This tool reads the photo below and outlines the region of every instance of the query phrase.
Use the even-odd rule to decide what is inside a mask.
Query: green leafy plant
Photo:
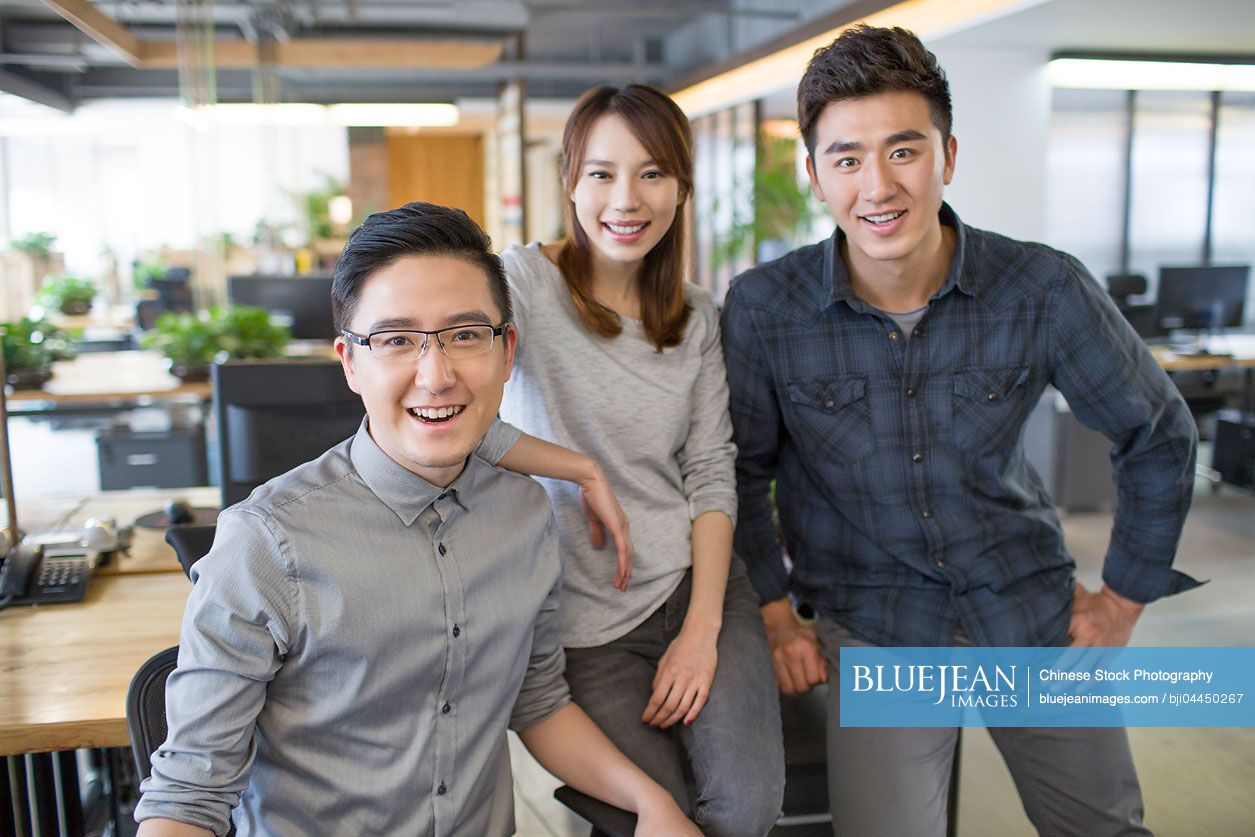
[[[169,270],[169,265],[159,256],[152,256],[141,261],[137,261],[133,267],[133,285],[138,291],[149,287],[153,281],[163,279]]]
[[[33,232],[24,236],[11,240],[12,249],[37,257],[46,258],[51,255],[57,236],[47,232]]]
[[[291,339],[287,328],[271,324],[266,310],[245,306],[230,306],[225,308],[217,308],[195,314],[188,313],[178,314],[167,312],[158,318],[152,331],[142,339],[143,345],[159,352],[176,367],[207,367],[210,363],[230,359],[278,357]]]
[[[792,244],[811,221],[814,206],[808,186],[800,182],[796,170],[795,158],[797,147],[797,139],[760,132],[757,142],[757,159],[752,182],[733,201],[731,226],[720,239],[712,254],[713,267],[717,269],[733,261],[741,254],[752,251],[763,241],[777,240]]]
[[[59,310],[66,315],[87,313],[96,294],[96,287],[92,280],[70,274],[61,274],[46,281],[38,295],[39,302],[47,308]]]
[[[53,361],[72,358],[74,353],[63,333],[48,322],[24,317],[18,321],[0,324],[3,331],[3,350],[6,369],[9,376],[31,373],[50,375]]]
[[[346,191],[344,184],[325,172],[318,172],[324,183],[321,188],[303,192],[289,193],[297,205],[298,211],[306,224],[309,241],[318,238],[330,238],[334,233],[330,212],[330,202],[332,198],[342,194]]]
[[[220,348],[232,359],[275,357],[281,355],[291,338],[290,331],[285,327],[273,324],[270,320],[269,313],[263,309],[246,306],[230,306],[214,312]]]

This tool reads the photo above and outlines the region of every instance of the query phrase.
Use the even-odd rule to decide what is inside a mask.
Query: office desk
[[[80,526],[89,518],[113,518],[119,526],[131,525],[138,517],[162,509],[169,499],[180,499],[194,507],[216,507],[221,499],[219,489],[214,487],[199,487],[184,489],[152,489],[102,492],[87,498],[73,497],[23,501],[19,498],[18,509],[20,526],[27,532]],[[164,530],[135,526],[130,552],[115,554],[108,564],[97,569],[96,574],[100,576],[167,572],[182,573],[172,549],[164,540]],[[1,626],[4,613],[0,613]]]
[[[135,671],[153,654],[177,643],[182,614],[191,585],[179,571],[106,576],[93,579],[86,600],[79,604],[13,608],[0,612],[0,746],[0,756],[95,747],[129,747],[125,718],[125,691]]]
[[[72,360],[56,362],[53,367],[53,378],[41,389],[16,391],[8,398],[11,411],[15,413],[39,411],[41,403],[54,407],[99,406],[122,403],[132,406],[159,400],[182,400],[205,401],[212,396],[210,382],[184,383],[167,371],[162,357],[154,351],[120,351],[83,354]]]

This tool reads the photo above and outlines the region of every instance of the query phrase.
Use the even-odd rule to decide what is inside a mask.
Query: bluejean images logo
[[[1255,726],[1255,648],[918,648],[842,648],[840,663],[840,723],[844,726],[887,727],[998,726],[1006,727]]]
[[[852,691],[856,693],[865,692],[887,693],[896,692],[911,692],[930,697],[934,695],[933,706],[945,703],[954,708],[1013,708],[1019,705],[1016,690],[1016,666],[943,664],[852,665],[853,680]]]

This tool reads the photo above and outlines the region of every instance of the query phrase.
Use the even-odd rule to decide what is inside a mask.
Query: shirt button
[[[437,548],[440,555],[443,556],[446,554],[446,547],[441,542]]]
[[[911,458],[913,462],[918,463],[922,461],[924,457],[922,453],[917,452],[913,454]]]
[[[444,782],[441,782],[438,787],[436,791],[437,795],[442,796],[447,793],[447,788]]]
[[[915,393],[914,388],[908,387],[905,391],[905,395],[909,398],[914,397]]]
[[[889,333],[889,339],[892,341],[896,341],[900,338],[898,332],[894,331]]]
[[[459,637],[461,632],[459,625],[455,624],[452,630],[452,636],[455,638]]]
[[[942,568],[946,565],[944,560],[937,560],[936,562],[936,566],[940,568]]]
[[[825,402],[825,406],[828,408],[833,408],[835,403],[834,400],[829,399]]]
[[[925,519],[930,519],[932,516],[931,512],[927,510],[926,510],[922,512],[922,517]]]
[[[447,701],[441,708],[442,714],[448,715],[451,711],[451,706]]]
[[[987,400],[991,402],[997,401],[998,397],[997,393],[992,392],[987,395]]]

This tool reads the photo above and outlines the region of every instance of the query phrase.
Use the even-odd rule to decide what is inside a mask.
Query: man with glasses
[[[232,822],[240,835],[337,834],[501,835],[513,833],[513,799],[506,730],[512,727],[547,769],[580,790],[639,813],[638,833],[697,834],[665,791],[622,756],[568,697],[556,624],[561,570],[550,506],[541,486],[472,455],[496,415],[516,347],[504,272],[482,231],[460,210],[418,203],[371,216],[350,238],[336,268],[332,292],[339,354],[350,387],[363,398],[367,416],[355,437],[257,489],[247,500],[221,512],[213,550],[196,565],[181,636],[179,662],[167,685],[168,739],[157,752],[136,813],[141,836],[225,833]]]

